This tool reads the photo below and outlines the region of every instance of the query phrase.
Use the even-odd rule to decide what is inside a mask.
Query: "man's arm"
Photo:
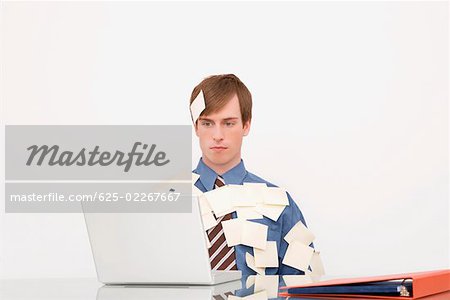
[[[278,275],[303,275],[304,272],[289,266],[282,264],[288,246],[289,244],[283,239],[286,235],[292,228],[296,224],[300,221],[306,226],[306,222],[299,208],[288,192],[289,206],[286,207],[281,217],[281,222],[282,226],[281,233],[282,235],[280,244],[279,263]],[[309,246],[313,247],[313,243]]]

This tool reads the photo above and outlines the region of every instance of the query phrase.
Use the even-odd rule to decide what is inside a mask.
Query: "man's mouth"
[[[216,151],[222,151],[227,149],[227,147],[219,146],[213,146],[215,147],[210,147],[211,150]]]

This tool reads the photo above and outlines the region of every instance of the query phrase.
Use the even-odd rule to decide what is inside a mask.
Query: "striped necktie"
[[[208,232],[208,237],[210,241],[211,245],[209,252],[211,266],[212,270],[237,270],[236,262],[235,253],[234,247],[228,247],[226,241],[224,231],[221,222],[223,221],[232,219],[232,214],[230,213],[226,215],[217,219],[218,223],[215,227],[211,228]],[[213,188],[218,188],[224,186],[224,182],[219,175],[215,182],[215,187]]]

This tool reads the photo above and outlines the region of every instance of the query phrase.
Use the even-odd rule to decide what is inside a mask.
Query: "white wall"
[[[239,76],[252,92],[254,99],[253,127],[245,142],[243,156],[248,170],[288,189],[298,203],[317,238],[315,244],[321,250],[327,273],[347,275],[401,272],[449,267],[448,102],[448,8],[446,2],[284,3],[53,3],[3,3],[1,10],[2,45],[1,104],[1,124],[189,124],[188,99],[193,87],[206,75],[232,72]],[[5,214],[0,212],[0,278],[59,277],[94,277],[95,271],[82,216],[78,214]],[[1,164],[4,171],[4,131],[1,129]],[[200,154],[195,141],[193,161],[195,165]],[[4,185],[0,186],[1,207],[4,203]]]

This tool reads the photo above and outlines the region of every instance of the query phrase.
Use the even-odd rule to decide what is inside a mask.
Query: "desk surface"
[[[273,295],[278,289],[278,285],[273,285],[274,280],[265,280],[262,275],[255,283],[255,276],[252,278],[242,278],[241,281],[237,281],[211,286],[148,286],[144,285],[134,286],[106,286],[98,282],[96,278],[50,279],[32,279],[0,280],[0,299],[5,300],[26,300],[30,299],[37,300],[66,300],[120,300],[129,299],[136,300],[163,299],[167,300],[176,299],[214,300],[227,299],[228,295],[232,294],[239,297],[243,297],[251,295],[255,293],[255,288],[258,290],[266,289],[268,297],[259,297],[255,299],[285,299]],[[420,300],[429,300],[450,299],[450,291],[442,298],[423,298]],[[279,284],[284,284],[280,279]]]

